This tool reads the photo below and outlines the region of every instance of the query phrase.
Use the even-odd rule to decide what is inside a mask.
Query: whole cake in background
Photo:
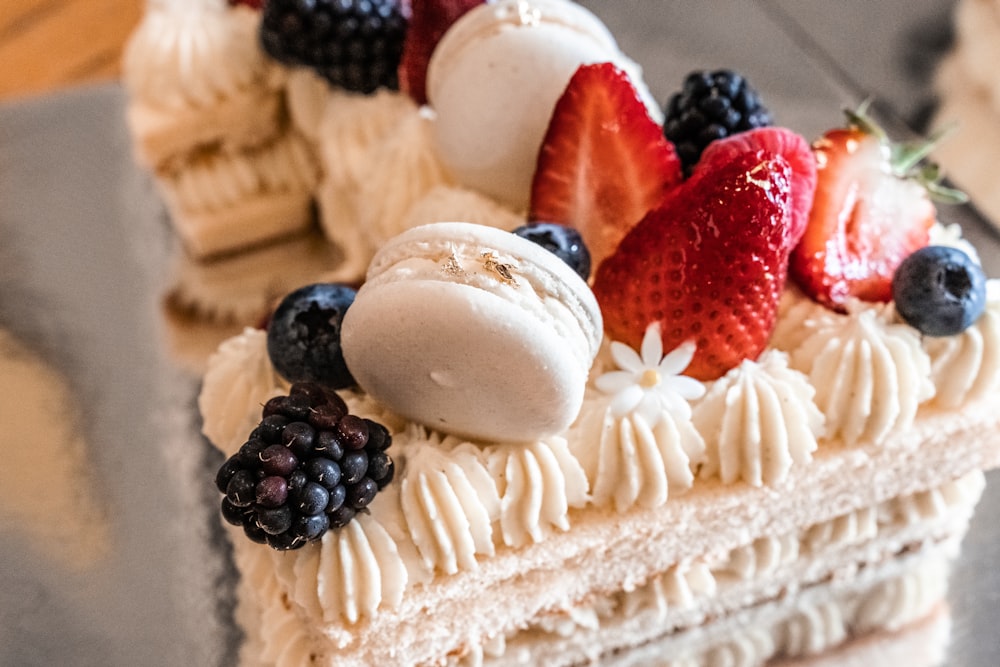
[[[927,146],[895,146],[862,108],[812,142],[778,125],[747,78],[728,70],[693,71],[661,109],[606,27],[592,13],[567,0],[268,1],[263,6],[153,2],[128,51],[130,118],[139,158],[155,173],[182,240],[192,257],[267,245],[312,223],[300,213],[315,199],[319,230],[344,255],[280,299],[266,329],[250,328],[223,343],[210,360],[199,400],[206,435],[228,458],[215,477],[241,577],[237,617],[247,635],[241,661],[269,665],[571,665],[617,653],[619,664],[746,665],[813,656],[860,637],[916,637],[917,656],[933,665],[946,635],[946,577],[984,485],[983,470],[999,465],[1000,293],[957,228],[939,223],[937,201],[957,198],[922,161]],[[256,224],[257,204],[277,192],[301,202]],[[213,121],[236,107],[255,117],[218,124]],[[166,62],[159,86],[139,80]],[[186,131],[183,123],[201,114],[213,119]],[[902,646],[894,659],[917,665]]]

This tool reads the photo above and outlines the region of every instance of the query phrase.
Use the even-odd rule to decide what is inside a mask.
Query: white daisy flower
[[[686,341],[664,357],[659,322],[654,322],[647,327],[639,354],[625,344],[615,341],[610,344],[611,356],[620,370],[606,372],[596,379],[595,385],[601,392],[613,396],[610,406],[613,414],[620,417],[633,411],[652,426],[659,422],[664,412],[669,412],[678,420],[690,420],[691,412],[689,401],[697,399],[705,394],[705,385],[692,378],[680,375],[690,363],[696,350],[694,341]]]

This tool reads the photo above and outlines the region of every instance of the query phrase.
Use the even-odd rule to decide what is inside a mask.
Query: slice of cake
[[[1000,382],[1000,295],[958,233],[943,228],[927,192],[948,194],[861,111],[813,142],[778,126],[744,77],[726,70],[694,72],[662,111],[650,98],[640,72],[594,15],[566,0],[413,1],[405,41],[360,36],[364,18],[389,29],[404,6],[390,1],[305,3],[269,0],[260,19],[262,43],[269,54],[300,68],[284,78],[289,127],[318,159],[315,189],[324,233],[348,255],[334,277],[363,285],[320,283],[293,290],[276,308],[266,331],[250,328],[223,343],[210,361],[199,402],[206,435],[228,458],[216,477],[241,579],[238,618],[246,633],[244,663],[294,665],[577,664],[598,659],[706,664],[802,660],[855,638],[859,652],[881,638],[945,627],[944,583],[983,486],[982,471],[1000,464],[996,390]]]

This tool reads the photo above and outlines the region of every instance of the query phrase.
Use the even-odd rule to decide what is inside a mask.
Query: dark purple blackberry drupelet
[[[556,255],[586,281],[589,277],[591,269],[591,259],[590,254],[579,232],[574,228],[560,224],[540,221],[530,223],[513,230],[514,234],[531,241]]]
[[[224,495],[220,511],[227,522],[242,527],[248,538],[280,550],[296,549],[321,537],[327,530],[344,526],[372,502],[376,494],[392,480],[395,466],[385,450],[391,445],[391,435],[382,424],[349,414],[347,406],[339,396],[313,383],[297,383],[292,386],[290,395],[273,398],[264,406],[262,422],[250,435],[246,443],[219,468],[215,485]]]
[[[682,90],[671,96],[665,109],[664,134],[675,146],[686,172],[690,172],[710,142],[744,131],[773,124],[770,113],[763,105],[757,93],[742,75],[729,70],[691,72],[686,78]]]
[[[344,285],[320,283],[302,287],[287,295],[275,310],[267,329],[267,352],[277,373],[290,382],[316,382],[334,390],[349,387],[356,384],[345,363],[340,345],[340,332],[342,320],[356,293],[354,289]]]
[[[310,67],[334,85],[351,91],[369,94],[381,87],[398,90],[397,72],[408,22],[406,3],[401,0],[268,0],[264,6],[260,37],[264,50],[279,62]]]

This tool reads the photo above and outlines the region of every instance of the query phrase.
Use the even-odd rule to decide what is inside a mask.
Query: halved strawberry
[[[790,272],[794,280],[815,300],[833,309],[842,310],[849,298],[878,302],[890,302],[892,277],[899,264],[912,253],[928,244],[930,229],[936,218],[936,211],[929,195],[929,190],[944,199],[954,196],[955,192],[939,186],[937,168],[918,166],[933,143],[908,146],[893,146],[879,128],[862,112],[849,115],[849,127],[829,131],[812,145],[818,168],[818,180],[812,210],[805,233],[791,256]]]
[[[575,227],[584,238],[595,266],[614,251],[620,241],[665,194],[682,179],[681,165],[673,145],[665,139],[658,124],[652,119],[627,75],[609,62],[580,66],[556,105],[540,152],[532,186],[529,219],[565,224]]]
[[[408,26],[398,71],[398,76],[401,90],[409,95],[419,104],[426,104],[426,79],[428,64],[436,46],[450,26],[469,10],[485,3],[485,0],[410,0],[411,15]]]
[[[807,140],[789,129],[769,126],[745,131],[713,142],[707,146],[702,156],[702,160],[711,160],[723,155],[735,156],[754,151],[766,151],[784,157],[792,168],[792,223],[790,231],[790,242],[793,247],[799,242],[806,228],[813,202],[817,180],[816,159]]]
[[[673,190],[622,241],[617,250],[599,267],[592,287],[600,305],[608,335],[637,349],[650,322],[659,322],[664,349],[671,350],[689,339],[697,342],[696,355],[685,373],[703,381],[718,378],[743,360],[756,358],[763,350],[775,324],[779,299],[784,287],[790,243],[793,171],[784,157],[760,149],[740,153],[724,151],[704,155],[689,179]]]

